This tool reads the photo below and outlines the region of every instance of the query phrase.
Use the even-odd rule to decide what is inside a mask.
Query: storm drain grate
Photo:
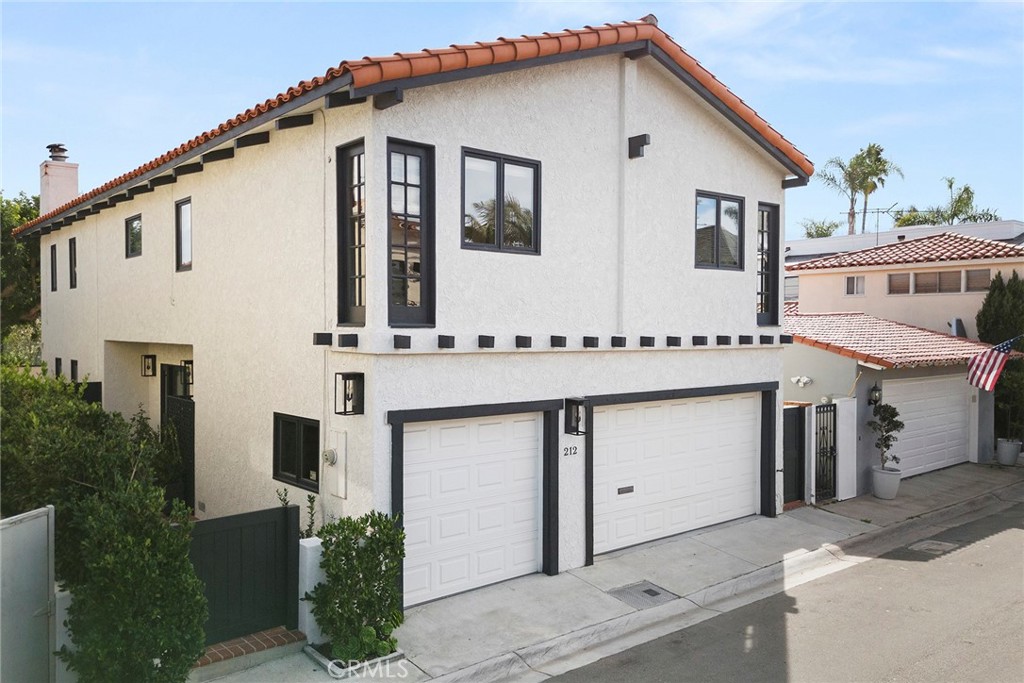
[[[638,583],[625,586],[607,591],[610,595],[637,609],[645,609],[669,602],[680,597],[648,581],[643,581]]]
[[[958,544],[933,540],[926,540],[908,546],[909,550],[927,553],[936,555],[940,555],[951,551],[960,546]]]

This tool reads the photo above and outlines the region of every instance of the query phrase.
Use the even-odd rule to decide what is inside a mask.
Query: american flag
[[[1020,335],[997,345],[971,358],[968,364],[968,380],[970,384],[986,391],[992,391],[1008,359],[1012,345],[1024,335]]]

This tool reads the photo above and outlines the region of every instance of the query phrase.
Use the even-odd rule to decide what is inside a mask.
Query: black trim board
[[[761,390],[761,429],[760,452],[760,515],[771,518],[776,517],[776,452],[775,448],[777,431],[776,419],[777,399],[777,390]]]

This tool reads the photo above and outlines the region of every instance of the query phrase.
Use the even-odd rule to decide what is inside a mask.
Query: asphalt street
[[[912,543],[852,568],[797,587],[549,680],[561,683],[593,683],[631,681],[647,683],[788,681],[793,683],[898,681],[1018,683],[1024,679],[1024,503],[945,530],[924,542]]]

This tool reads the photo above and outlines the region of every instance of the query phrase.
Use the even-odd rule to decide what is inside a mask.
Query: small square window
[[[696,251],[695,262],[697,267],[739,270],[743,270],[743,221],[744,207],[742,198],[701,193],[697,195],[695,240]]]
[[[893,295],[901,295],[910,293],[910,273],[895,273],[888,275],[888,294]]]
[[[320,458],[320,430],[318,421],[274,412],[274,429],[273,478],[318,493]]]
[[[961,290],[961,270],[941,272],[938,275],[938,289],[939,293],[959,293]]]
[[[847,296],[862,296],[865,292],[865,280],[864,276],[847,276],[845,279],[846,286],[845,287]]]
[[[990,269],[975,269],[966,271],[966,283],[965,291],[970,292],[983,292],[988,290],[990,285],[991,279]]]
[[[784,280],[784,301],[797,301],[799,297],[799,276],[786,276]]]
[[[463,247],[503,251],[540,253],[540,162],[482,151],[463,149]]]
[[[142,219],[141,214],[129,218],[125,220],[125,252],[126,258],[138,256],[142,254]]]
[[[176,228],[176,271],[192,270],[192,236],[191,213],[191,203],[190,198],[177,202],[175,206],[176,218],[175,224]]]
[[[921,294],[938,293],[938,273],[932,272],[927,273],[915,273],[913,278],[914,282],[914,294]]]

